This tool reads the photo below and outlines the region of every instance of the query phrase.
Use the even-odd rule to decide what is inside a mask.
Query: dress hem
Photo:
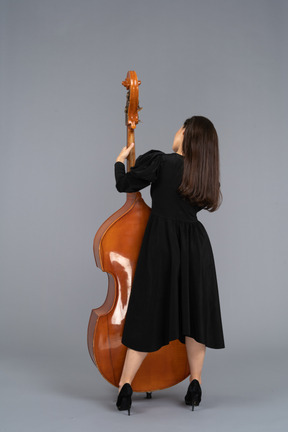
[[[128,348],[132,349],[136,351],[143,352],[153,352],[157,351],[163,347],[164,346],[169,345],[169,343],[173,341],[178,339],[182,344],[185,344],[186,343],[181,340],[181,337],[176,337],[172,339],[171,339],[166,343],[162,345],[152,349],[151,348],[147,350],[148,349],[139,349],[139,347],[131,346],[126,345],[123,341],[121,341],[123,345],[124,345]],[[182,335],[182,339],[184,338],[185,341],[185,336],[191,337],[192,338],[197,342],[203,344],[208,348],[213,349],[223,349],[225,348],[225,344],[221,345],[212,345],[199,340],[192,336],[188,335]]]

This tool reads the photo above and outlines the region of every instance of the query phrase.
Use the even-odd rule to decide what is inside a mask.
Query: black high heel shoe
[[[185,401],[186,405],[192,405],[192,411],[194,411],[194,406],[199,406],[200,401],[201,403],[201,398],[202,392],[201,387],[198,380],[197,379],[193,379],[190,383],[185,396]]]
[[[129,383],[125,383],[122,387],[118,395],[116,405],[118,408],[118,410],[128,410],[128,415],[130,415],[130,409],[132,404],[132,400],[131,397],[133,393],[133,390],[130,384]]]

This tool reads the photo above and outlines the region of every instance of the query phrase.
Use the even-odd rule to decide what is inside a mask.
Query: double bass
[[[108,289],[106,299],[101,306],[91,311],[87,333],[87,339],[88,349],[92,360],[103,377],[110,383],[118,388],[127,349],[121,342],[126,313],[141,244],[151,209],[144,201],[140,192],[126,193],[126,201],[124,205],[107,219],[99,228],[94,238],[93,249],[96,264],[108,277]],[[146,392],[149,399],[152,392],[173,386],[182,381],[190,374],[186,348],[185,344],[176,339],[158,350],[147,354],[135,376],[132,384],[134,392]],[[135,139],[134,132],[139,120],[138,115],[140,109],[138,98],[140,82],[135,71],[128,71],[126,78],[122,83],[127,89],[125,112],[125,122],[127,129],[127,148]],[[135,144],[127,157],[127,172],[135,163]]]

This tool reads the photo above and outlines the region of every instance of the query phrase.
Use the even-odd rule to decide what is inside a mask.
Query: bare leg
[[[126,354],[125,360],[119,384],[118,394],[125,383],[129,383],[131,385],[132,382],[134,378],[144,359],[148,353],[146,352],[142,352],[133,350],[129,348],[128,347]]]
[[[190,370],[190,383],[193,379],[197,379],[199,382],[200,385],[201,383],[201,375],[205,354],[206,350],[206,346],[203,344],[198,342],[194,339],[190,337],[186,336],[185,337],[185,341],[188,359]]]

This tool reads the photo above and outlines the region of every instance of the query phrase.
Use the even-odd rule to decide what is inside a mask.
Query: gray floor
[[[1,432],[38,431],[82,431],[98,430],[101,426],[110,429],[141,432],[157,425],[157,431],[186,431],[192,427],[201,432],[210,431],[288,431],[288,393],[286,365],[287,360],[283,352],[278,349],[253,348],[248,351],[250,355],[236,354],[226,348],[222,350],[215,350],[207,348],[202,377],[202,401],[193,413],[184,403],[183,398],[188,385],[188,379],[171,388],[153,393],[152,399],[147,400],[144,393],[134,393],[130,418],[126,411],[120,412],[115,406],[117,389],[106,382],[92,362],[87,352],[82,353],[77,357],[72,355],[59,357],[39,356],[1,359]]]

